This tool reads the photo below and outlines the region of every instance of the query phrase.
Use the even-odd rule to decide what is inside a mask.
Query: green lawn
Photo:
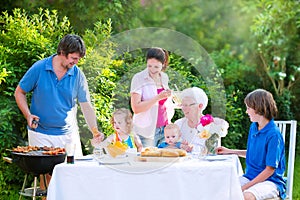
[[[300,200],[300,178],[299,180],[300,174],[300,155],[299,153],[297,154],[296,155],[295,163],[294,168],[294,175],[293,192],[293,199],[296,200]]]

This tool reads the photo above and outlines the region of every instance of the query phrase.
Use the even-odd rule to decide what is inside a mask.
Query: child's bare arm
[[[137,148],[137,151],[140,152],[141,152],[143,147],[141,141],[139,137],[135,135],[134,137],[134,141]]]
[[[267,166],[266,167],[260,174],[259,174],[253,179],[249,182],[243,186],[242,187],[242,191],[243,191],[256,184],[264,181],[268,178],[274,173],[275,169],[273,167]]]
[[[181,142],[180,148],[187,151],[187,152],[191,152],[192,150],[192,146],[190,146],[186,140],[185,140]]]

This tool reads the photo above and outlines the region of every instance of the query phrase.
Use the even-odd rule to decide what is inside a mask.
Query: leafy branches
[[[261,13],[255,18],[254,23],[250,28],[257,43],[257,52],[261,61],[261,66],[263,71],[271,82],[273,88],[277,95],[282,95],[285,90],[291,90],[292,86],[295,84],[296,80],[300,78],[299,74],[300,70],[300,61],[294,58],[300,57],[299,48],[300,39],[299,35],[300,27],[299,23],[300,9],[300,5],[299,1],[269,0],[261,0],[258,6],[261,9]]]

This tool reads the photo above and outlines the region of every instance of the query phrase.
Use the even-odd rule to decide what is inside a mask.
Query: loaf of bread
[[[147,147],[141,152],[141,156],[144,157],[182,157],[187,155],[187,152],[185,150],[181,149],[167,149],[169,148],[160,149],[156,147]]]
[[[185,150],[181,149],[172,149],[177,152],[178,152],[179,156],[182,157],[187,155],[187,152]]]
[[[143,156],[148,157],[146,156],[153,157],[160,157],[161,155],[161,151],[159,151],[159,149],[155,147],[148,147],[144,149],[145,150],[141,152],[141,156]]]
[[[179,153],[177,151],[173,151],[176,149],[161,149],[161,156],[164,157],[179,157]]]

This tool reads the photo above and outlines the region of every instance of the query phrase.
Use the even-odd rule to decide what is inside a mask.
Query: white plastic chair
[[[275,123],[279,128],[283,136],[283,137],[285,141],[287,126],[288,124],[290,127],[289,139],[288,158],[286,164],[287,162],[287,174],[286,179],[287,177],[286,188],[287,189],[286,192],[287,196],[286,199],[292,200],[293,185],[294,171],[295,152],[296,142],[296,136],[297,132],[296,131],[297,125],[297,121],[293,120],[285,121],[277,120],[279,121],[275,121]]]

